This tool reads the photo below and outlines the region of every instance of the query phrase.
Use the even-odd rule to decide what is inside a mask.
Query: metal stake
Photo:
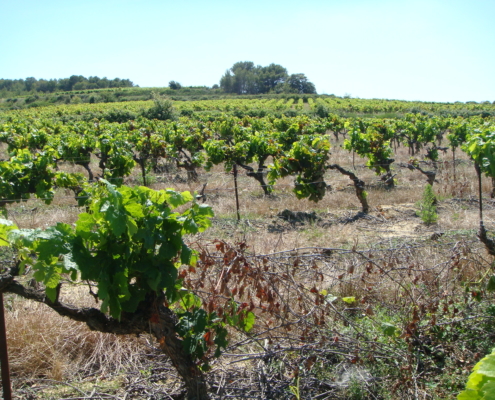
[[[1,373],[3,393],[3,400],[12,400],[12,394],[10,376],[8,356],[6,330],[3,297],[3,293],[0,293],[0,351]]]
[[[237,219],[238,223],[240,221],[239,202],[238,190],[237,179],[237,175],[238,173],[237,168],[237,164],[234,163],[233,167],[234,183],[235,191],[236,205]]]

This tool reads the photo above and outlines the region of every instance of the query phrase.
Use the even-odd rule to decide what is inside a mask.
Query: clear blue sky
[[[167,86],[170,80],[175,80],[186,86],[211,85],[218,83],[223,73],[237,61],[253,61],[256,65],[281,64],[291,73],[304,73],[315,85],[318,92],[364,98],[381,98],[432,101],[495,101],[495,0],[267,0],[237,1],[101,0],[0,0],[0,78],[13,79],[32,77],[39,79],[64,78],[74,75],[127,78],[141,86]]]

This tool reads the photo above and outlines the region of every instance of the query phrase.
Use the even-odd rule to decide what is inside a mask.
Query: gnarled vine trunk
[[[45,292],[26,287],[16,281],[12,273],[0,274],[0,293],[13,293],[27,299],[46,304],[60,315],[65,316],[76,321],[84,322],[92,330],[120,335],[129,334],[144,334],[151,331],[158,341],[162,350],[169,356],[174,366],[184,381],[188,400],[208,400],[207,384],[204,375],[184,349],[182,341],[176,334],[175,326],[177,322],[176,316],[169,308],[164,305],[163,298],[150,298],[143,301],[135,313],[122,313],[120,320],[112,318],[95,308],[81,308],[57,301],[53,302],[46,297]]]
[[[366,214],[369,210],[369,205],[367,201],[367,195],[365,189],[365,185],[363,181],[358,178],[355,174],[350,171],[345,169],[337,164],[329,165],[328,164],[327,168],[332,169],[337,169],[341,173],[350,177],[353,182],[356,191],[356,195],[358,198],[362,206],[362,212]]]
[[[414,165],[410,163],[408,165],[407,163],[407,168],[411,170],[417,170],[427,177],[427,183],[432,186],[436,181],[436,177],[437,171],[436,169],[432,171],[426,171],[417,165]]]
[[[264,165],[264,160],[261,160],[258,165],[258,168],[255,172],[255,169],[250,166],[242,164],[243,163],[237,163],[238,165],[247,171],[246,175],[250,177],[252,177],[257,181],[258,181],[263,191],[265,196],[269,196],[271,193],[270,189],[270,185],[266,184],[265,180],[264,179],[264,172],[266,168]]]
[[[90,167],[90,163],[88,162],[76,162],[77,165],[80,165],[87,171],[88,175],[88,181],[91,182],[94,180],[94,175]]]
[[[481,220],[480,227],[480,228],[477,234],[477,236],[480,240],[485,246],[486,249],[490,255],[495,256],[495,241],[489,238],[488,238],[486,230]]]

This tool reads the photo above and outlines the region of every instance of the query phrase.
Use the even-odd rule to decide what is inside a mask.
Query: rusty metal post
[[[4,304],[3,299],[3,293],[0,293],[0,351],[1,373],[3,393],[3,400],[12,400],[12,393],[10,377],[9,363],[8,359],[7,342],[6,330],[5,321]]]

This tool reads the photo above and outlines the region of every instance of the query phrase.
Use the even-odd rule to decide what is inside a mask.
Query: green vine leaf
[[[487,284],[487,291],[491,292],[495,291],[495,275],[492,275],[489,280]]]
[[[196,265],[197,255],[183,241],[183,233],[193,233],[206,229],[213,214],[210,208],[194,203],[182,213],[172,212],[173,208],[184,205],[194,199],[189,192],[179,193],[170,189],[157,191],[143,187],[131,188],[123,186],[119,188],[102,179],[96,187],[86,189],[90,199],[87,204],[88,212],[80,214],[74,226],[58,224],[45,230],[14,230],[13,225],[1,224],[3,232],[8,229],[18,248],[26,247],[36,254],[37,258],[33,266],[35,279],[45,284],[47,296],[54,301],[57,287],[63,276],[68,274],[75,279],[80,272],[81,279],[97,282],[97,297],[102,301],[101,310],[119,319],[122,311],[134,311],[147,293],[171,292],[167,297],[175,297],[172,293],[177,290],[178,268],[182,265]]]
[[[18,229],[17,227],[12,221],[0,218],[0,247],[10,246],[10,243],[7,238],[10,231]]]
[[[383,323],[380,328],[383,333],[387,336],[392,337],[396,335],[397,329],[394,325],[387,323]]]
[[[469,377],[466,385],[466,389],[457,396],[457,400],[486,400],[495,398],[495,348],[491,353],[485,357],[474,366],[473,371]]]

